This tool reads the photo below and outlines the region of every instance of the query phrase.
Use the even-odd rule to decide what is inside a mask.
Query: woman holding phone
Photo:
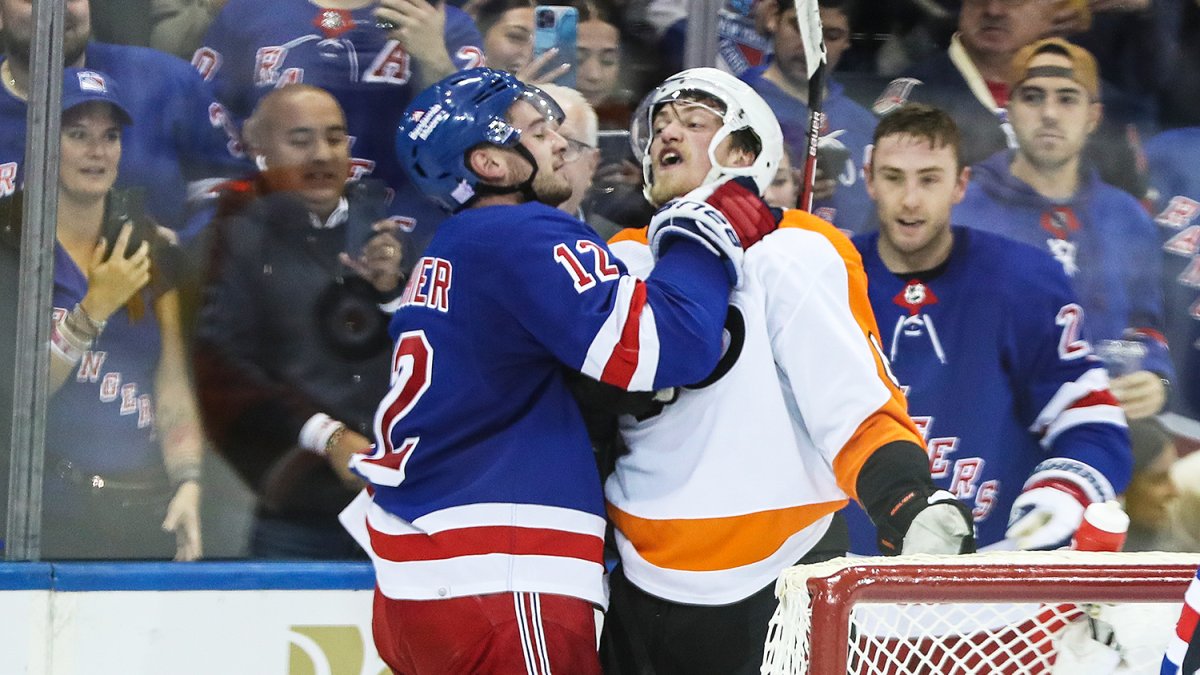
[[[171,247],[125,192],[115,189],[123,131],[132,121],[108,76],[98,71],[69,68],[64,73],[60,172],[56,234],[47,432],[42,547],[43,558],[159,558],[193,561],[202,555],[199,516],[202,441],[193,391],[186,372],[177,291],[169,286],[163,256]]]

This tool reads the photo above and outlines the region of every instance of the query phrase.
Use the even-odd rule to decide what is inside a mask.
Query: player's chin
[[[649,193],[653,204],[660,205],[685,194],[691,190],[684,189],[679,180],[674,180],[672,175],[655,177],[650,186]]]
[[[535,181],[534,192],[539,202],[556,207],[565,202],[572,196],[572,186],[564,179],[561,181],[557,180],[549,181]]]

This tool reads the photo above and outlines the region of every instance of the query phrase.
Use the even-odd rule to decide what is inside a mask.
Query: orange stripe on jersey
[[[632,241],[637,243],[648,244],[648,227],[640,228],[628,228],[620,230],[608,240],[608,244],[613,244],[623,241]]]
[[[794,227],[818,233],[826,238],[842,258],[847,274],[850,309],[864,337],[865,347],[871,350],[876,364],[877,375],[892,395],[883,405],[863,421],[834,459],[833,466],[839,487],[848,495],[857,499],[856,486],[858,474],[869,456],[882,446],[894,441],[906,440],[925,448],[921,436],[908,414],[906,400],[899,388],[882,353],[877,325],[867,292],[867,279],[860,255],[848,238],[828,222],[812,214],[796,209],[785,210],[780,227]]]
[[[833,513],[847,504],[845,499],[723,518],[654,520],[637,517],[608,504],[608,513],[615,526],[632,542],[641,557],[657,567],[685,571],[704,571],[727,570],[761,561],[776,552],[786,540],[828,514]]]

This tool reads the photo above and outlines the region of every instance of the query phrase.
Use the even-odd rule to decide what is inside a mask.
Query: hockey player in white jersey
[[[836,512],[854,498],[862,503],[878,525],[883,546],[895,553],[973,551],[973,532],[966,510],[932,483],[922,441],[879,348],[878,332],[868,300],[861,260],[851,243],[828,223],[800,210],[783,211],[781,226],[745,255],[743,278],[733,293],[726,321],[727,347],[716,369],[705,380],[681,389],[646,414],[621,416],[619,430],[630,452],[618,458],[604,489],[621,561],[611,578],[612,598],[601,651],[607,673],[641,672],[647,661],[659,673],[758,673],[773,601],[773,585],[780,572],[793,564],[830,558],[845,552],[845,533],[833,527]],[[718,195],[735,181],[762,193],[775,175],[781,153],[781,132],[773,113],[750,87],[722,72],[702,67],[674,75],[648,95],[633,118],[633,139],[641,151],[647,196],[658,206],[707,184]],[[645,231],[626,230],[610,246],[634,274],[646,276],[654,265]]]

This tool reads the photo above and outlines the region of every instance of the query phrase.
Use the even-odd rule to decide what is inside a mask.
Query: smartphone
[[[116,241],[126,223],[133,223],[133,230],[121,258],[128,258],[145,242],[149,241],[153,245],[156,235],[153,225],[144,216],[144,192],[139,189],[112,190],[107,198],[105,219],[102,225],[102,234],[106,240],[107,249],[105,259],[112,256]]]
[[[627,160],[636,163],[630,140],[630,132],[626,130],[600,130],[597,136],[597,141],[600,154],[600,166],[621,162]]]
[[[539,5],[535,9],[534,54],[535,59],[551,49],[557,48],[558,52],[551,63],[545,66],[543,73],[563,64],[569,65],[569,69],[553,82],[563,86],[574,88],[576,83],[577,55],[577,34],[578,12],[576,8],[567,6]]]

